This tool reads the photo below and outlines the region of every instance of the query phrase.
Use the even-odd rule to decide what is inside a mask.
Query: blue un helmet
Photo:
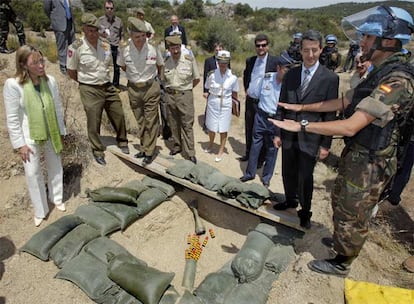
[[[337,37],[335,35],[331,34],[330,34],[326,36],[325,39],[325,43],[328,44],[332,43],[336,45],[337,43]]]
[[[398,39],[401,43],[402,46],[411,40],[411,35],[414,31],[414,24],[412,16],[405,10],[397,7],[377,6],[349,16],[342,19],[341,25],[345,35],[352,40],[359,40],[362,35],[371,35],[382,38]]]
[[[301,40],[303,35],[301,32],[298,32],[293,35],[293,39],[296,39]]]

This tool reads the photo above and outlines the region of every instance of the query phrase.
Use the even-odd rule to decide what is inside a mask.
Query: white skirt
[[[232,101],[231,97],[223,98],[223,100],[216,96],[209,95],[207,101],[206,122],[206,126],[208,130],[212,132],[221,133],[228,132],[230,127],[232,115],[231,110],[232,112]]]

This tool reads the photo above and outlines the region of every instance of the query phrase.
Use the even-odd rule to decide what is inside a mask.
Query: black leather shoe
[[[122,153],[127,154],[129,154],[130,153],[129,148],[128,146],[119,146],[119,150],[120,149]]]
[[[345,263],[339,263],[334,260],[336,259],[329,259],[325,260],[315,260],[308,263],[308,266],[310,270],[320,273],[330,275],[334,275],[342,277],[346,277],[348,274],[350,270],[350,265],[349,265]]]
[[[244,156],[238,158],[238,160],[244,162],[244,161],[248,161],[249,157],[248,155],[244,155]]]
[[[262,183],[265,188],[269,188],[270,184],[266,182],[264,182]]]
[[[181,149],[177,149],[179,150],[171,150],[169,154],[169,155],[173,156],[177,154],[181,153]]]
[[[306,229],[310,229],[311,227],[311,221],[310,221],[312,214],[312,212],[303,210],[299,210],[297,213],[300,220],[300,226]]]
[[[321,243],[325,246],[332,249],[333,247],[334,249],[334,243],[333,238],[329,237],[325,237],[321,239]]]
[[[105,164],[106,166],[106,162],[104,158],[105,157],[99,156],[94,156],[95,159],[97,163],[104,166]]]
[[[152,163],[153,159],[153,156],[145,156],[143,160],[142,159],[142,163],[143,165],[147,165],[151,163]]]
[[[195,164],[197,163],[197,160],[195,156],[191,156],[190,158],[189,156],[189,160]]]
[[[296,208],[298,206],[298,202],[296,201],[284,201],[286,202],[276,204],[272,207],[276,210],[285,210],[289,208]]]
[[[254,178],[246,176],[242,176],[240,179],[241,182],[246,182],[254,179]]]
[[[141,151],[137,153],[133,156],[136,158],[142,158],[146,157],[146,156],[145,152],[141,152]]]

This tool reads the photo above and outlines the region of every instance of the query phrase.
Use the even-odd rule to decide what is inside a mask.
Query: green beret
[[[175,35],[171,36],[169,36],[165,38],[165,42],[166,41],[168,46],[175,45],[181,45],[182,43],[182,41],[180,37],[181,36]]]
[[[82,25],[85,25],[94,27],[99,28],[99,24],[98,20],[96,16],[90,13],[84,13],[81,18]]]
[[[128,26],[128,30],[132,31],[133,32],[142,32],[146,33],[148,31],[146,26],[144,22],[141,20],[137,18],[133,17],[129,17],[127,21]]]
[[[138,8],[136,11],[136,14],[140,14],[145,15],[145,13],[143,9],[142,8]]]

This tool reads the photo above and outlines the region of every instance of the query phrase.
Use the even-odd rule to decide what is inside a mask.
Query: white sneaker
[[[65,203],[60,203],[62,204],[57,204],[55,205],[57,209],[63,212],[67,211],[66,210]]]
[[[34,220],[34,222],[36,227],[39,227],[43,221],[43,218],[37,218],[35,215]]]
[[[207,149],[202,150],[206,153],[211,153],[211,149],[207,148]]]
[[[215,160],[215,162],[219,162],[222,161],[222,157],[216,157]]]

